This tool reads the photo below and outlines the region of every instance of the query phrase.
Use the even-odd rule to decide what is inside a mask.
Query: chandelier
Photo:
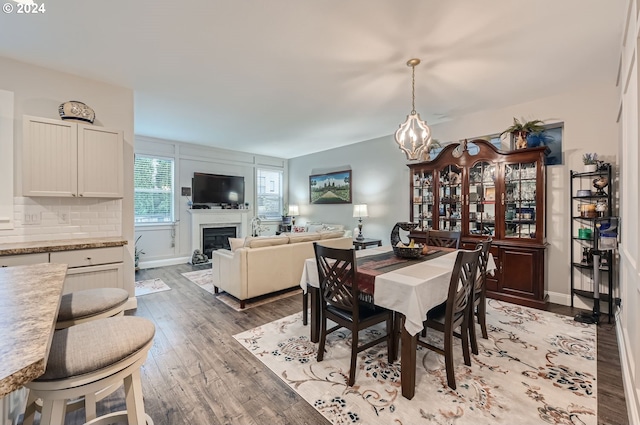
[[[426,122],[422,121],[419,115],[415,110],[415,67],[420,63],[420,59],[415,58],[409,60],[406,65],[412,67],[412,109],[405,122],[401,124],[395,134],[395,140],[399,147],[405,154],[408,160],[418,160],[423,158],[428,153],[431,142],[431,131]]]

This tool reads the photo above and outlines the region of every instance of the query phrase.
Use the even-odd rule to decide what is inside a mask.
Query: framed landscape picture
[[[322,174],[310,175],[309,182],[310,204],[347,204],[352,203],[351,179],[352,177],[351,170],[347,170]]]

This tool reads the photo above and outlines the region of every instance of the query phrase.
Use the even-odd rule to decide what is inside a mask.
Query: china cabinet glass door
[[[504,206],[505,238],[512,239],[536,239],[536,223],[537,212],[536,201],[537,168],[535,162],[529,163],[513,163],[505,165],[504,176],[505,185],[504,200]]]
[[[467,194],[468,214],[468,234],[475,235],[495,236],[496,232],[496,202],[497,192],[495,183],[496,177],[496,165],[488,162],[478,162],[469,170],[469,193]]]
[[[417,230],[427,230],[432,227],[434,194],[433,183],[433,175],[432,171],[420,171],[416,170],[413,175],[413,194],[412,205],[414,222],[418,222]]]
[[[462,180],[463,176],[462,169],[455,165],[448,165],[438,171],[439,192],[438,217],[438,230],[461,231],[463,198],[462,187]]]

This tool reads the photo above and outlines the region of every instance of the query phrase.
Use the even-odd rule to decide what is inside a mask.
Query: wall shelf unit
[[[570,171],[571,215],[570,225],[571,239],[571,274],[570,278],[571,290],[571,306],[574,306],[575,296],[593,302],[594,298],[594,289],[586,290],[585,286],[593,287],[594,277],[593,252],[600,252],[600,265],[597,272],[599,275],[597,280],[602,283],[599,288],[599,300],[608,303],[607,313],[610,324],[613,316],[613,275],[615,270],[613,250],[603,250],[597,237],[596,227],[611,219],[613,210],[612,169],[611,164],[602,164],[597,171],[589,172]],[[587,190],[591,194],[584,194]]]

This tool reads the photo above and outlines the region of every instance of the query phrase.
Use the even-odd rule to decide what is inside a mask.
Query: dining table
[[[391,246],[384,246],[371,249],[356,251],[358,288],[368,301],[397,313],[404,324],[401,331],[401,375],[402,395],[409,400],[415,396],[416,374],[416,356],[418,335],[423,329],[423,323],[429,310],[445,302],[447,298],[450,280],[457,256],[459,250],[450,248],[429,247],[427,254],[415,259],[405,259],[395,256]],[[305,259],[300,285],[303,291],[311,295],[310,336],[311,342],[318,342],[320,326],[320,310],[319,281],[316,258]],[[492,274],[496,268],[495,262],[491,254],[487,266],[487,271]],[[396,359],[389,359],[390,363]]]

